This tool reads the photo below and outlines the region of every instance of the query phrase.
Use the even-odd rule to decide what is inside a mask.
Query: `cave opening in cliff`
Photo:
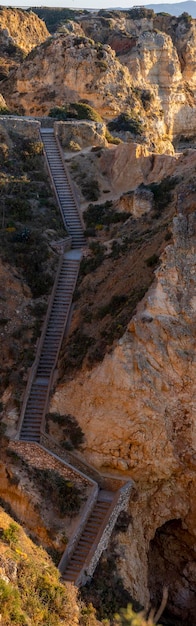
[[[164,587],[168,587],[168,598],[167,605],[160,620],[163,626],[194,626],[196,623],[196,567],[194,547],[194,538],[187,530],[181,519],[173,519],[162,526],[158,528],[153,539],[150,543],[148,559],[148,582],[152,607],[160,607]]]

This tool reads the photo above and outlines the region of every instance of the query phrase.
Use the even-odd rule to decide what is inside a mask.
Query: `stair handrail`
[[[119,513],[127,508],[129,503],[131,490],[136,488],[133,480],[129,480],[126,484],[117,491],[113,499],[104,519],[101,524],[97,535],[93,543],[75,582],[76,585],[84,584],[93,574],[102,553],[107,547],[113,529],[117,520]]]
[[[21,411],[19,420],[17,428],[16,439],[19,437],[24,417],[27,403],[28,401],[32,385],[35,378],[41,352],[44,340],[49,318],[52,309],[56,288],[64,257],[63,253],[59,258],[59,260],[56,272],[55,278],[52,289],[49,299],[46,313],[42,327],[41,334],[38,340],[35,357],[34,361],[30,369],[28,378],[26,386],[24,393]]]

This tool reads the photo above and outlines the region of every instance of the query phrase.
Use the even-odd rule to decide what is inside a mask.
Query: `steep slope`
[[[42,625],[59,626],[66,623],[67,626],[78,626],[80,615],[76,589],[72,586],[65,586],[60,582],[58,572],[46,552],[41,548],[35,545],[32,540],[28,537],[22,527],[18,524],[0,507],[0,523],[1,529],[0,546],[1,550],[0,565],[0,587],[1,609],[1,619],[3,626],[23,624],[30,626]]]

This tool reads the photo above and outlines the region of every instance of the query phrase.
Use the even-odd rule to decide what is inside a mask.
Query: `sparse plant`
[[[178,177],[166,177],[159,183],[154,183],[150,184],[147,188],[153,193],[154,199],[154,207],[158,213],[158,214],[171,202],[172,196],[172,191],[175,187],[178,181]]]
[[[125,113],[122,113],[115,119],[108,123],[108,127],[109,131],[113,131],[113,130],[118,132],[123,131],[128,131],[135,135],[137,135],[141,136],[143,133],[144,128],[142,119],[133,111]]]
[[[90,201],[94,201],[98,200],[100,194],[100,190],[98,181],[95,179],[89,179],[88,177],[88,179],[81,181],[81,184],[82,192],[86,199]]]
[[[115,223],[122,222],[126,221],[127,217],[127,212],[118,212],[113,209],[113,202],[107,199],[106,203],[93,205],[94,204],[89,204],[88,208],[84,212],[84,218],[87,228],[93,228],[98,224],[107,225]]]
[[[84,438],[84,434],[82,430],[75,417],[69,414],[64,414],[62,415],[56,412],[47,414],[46,418],[47,424],[49,420],[55,423],[59,424],[63,428],[62,433],[63,431],[63,446],[66,447],[70,444],[72,448],[79,448],[83,442]]]
[[[54,107],[50,110],[49,115],[56,118],[60,120],[66,120],[70,118],[81,120],[84,119],[93,121],[98,122],[103,122],[102,118],[96,110],[85,102],[79,101],[81,102],[66,104],[62,106],[58,106]]]
[[[106,129],[105,133],[105,137],[108,143],[111,144],[118,145],[123,142],[122,141],[120,138],[116,137],[115,137],[110,133],[108,129]]]
[[[17,544],[19,537],[19,527],[17,523],[11,522],[7,528],[3,531],[1,536],[2,540],[9,544],[10,545]]]

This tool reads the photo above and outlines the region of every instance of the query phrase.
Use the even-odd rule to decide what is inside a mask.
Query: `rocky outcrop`
[[[54,126],[61,144],[65,150],[76,151],[86,148],[90,148],[92,146],[99,146],[104,147],[108,145],[105,136],[106,132],[106,128],[105,124],[100,123],[96,122],[78,121],[69,121],[67,122],[56,122]]]
[[[104,116],[114,116],[124,107],[134,102],[134,98],[131,88],[131,80],[128,70],[122,67],[116,58],[114,53],[109,46],[104,46],[101,53],[94,43],[84,37],[57,35],[50,39],[35,51],[32,52],[12,77],[12,81],[7,81],[4,90],[8,97],[9,105],[17,109],[23,109],[26,114],[46,114],[52,106],[64,104],[71,101],[76,102],[81,99],[89,99],[95,108]]]
[[[161,152],[171,150],[170,142],[182,135],[190,138],[196,133],[195,118],[193,112],[195,105],[195,73],[194,54],[196,43],[196,29],[194,21],[189,22],[175,18],[167,19],[157,17],[133,19],[127,14],[109,18],[98,17],[82,19],[80,24],[64,26],[62,32],[49,39],[23,62],[12,77],[3,85],[3,92],[10,108],[26,114],[47,114],[54,105],[60,106],[68,102],[84,99],[94,106],[104,118],[110,118],[128,110],[130,114],[136,115],[143,126],[140,142],[145,142]],[[121,138],[126,141],[133,141],[133,134],[129,132]],[[31,47],[35,46],[35,38],[31,38]],[[46,38],[46,34],[42,34],[43,39]],[[16,45],[22,45],[19,40]]]
[[[26,54],[30,52],[31,49],[46,40],[49,35],[49,33],[44,22],[41,20],[33,13],[14,8],[8,8],[0,7],[0,48],[2,53],[3,50],[9,55],[14,53],[14,48],[17,47]]]
[[[134,85],[142,102],[145,111],[149,111],[149,117],[153,117],[153,127],[157,132],[158,136],[168,135],[171,139],[182,134],[189,136],[195,135],[195,125],[193,111],[195,104],[195,65],[194,61],[196,41],[196,26],[195,21],[182,16],[180,18],[158,15],[143,17],[138,14],[136,18],[132,11],[119,14],[115,18],[99,16],[92,21],[89,17],[83,18],[81,23],[85,32],[97,41],[108,43],[115,51],[122,64],[128,67]]]

